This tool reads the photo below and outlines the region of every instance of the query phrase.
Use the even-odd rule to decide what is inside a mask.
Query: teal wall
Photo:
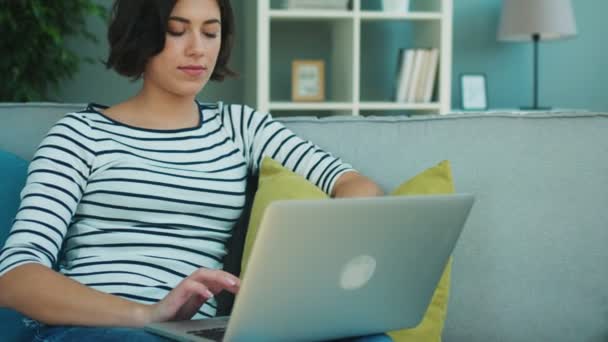
[[[491,108],[510,108],[532,104],[532,44],[499,42],[495,39],[501,4],[501,0],[454,0],[454,58],[452,107],[456,108],[460,107],[458,77],[461,72],[482,72],[487,75],[489,104]],[[539,104],[563,108],[589,109],[596,111],[608,111],[608,97],[604,95],[608,81],[608,45],[606,41],[608,27],[605,23],[605,17],[608,12],[608,2],[600,0],[572,0],[577,24],[578,35],[572,39],[568,40],[541,42],[539,49]]]
[[[497,42],[496,36],[501,0],[454,0],[453,72],[452,107],[456,109],[460,107],[459,74],[468,72],[483,73],[487,75],[489,104],[491,109],[510,108],[532,104],[532,43],[513,43]],[[608,111],[608,96],[604,96],[605,86],[608,82],[608,46],[606,39],[608,28],[603,22],[608,9],[608,1],[596,0],[572,0],[579,34],[571,40],[544,42],[540,43],[540,104],[563,108],[587,109],[597,111]],[[362,76],[365,85],[361,91],[362,95],[371,99],[389,99],[392,91],[396,57],[393,53],[408,30],[393,24],[380,24],[369,28],[370,33],[363,32],[363,60],[368,62]],[[139,82],[133,83],[104,68],[101,64],[83,65],[80,72],[74,79],[63,84],[58,94],[58,100],[69,102],[85,102],[94,101],[110,104],[123,100],[137,91]],[[243,102],[245,92],[244,87],[247,75],[242,74],[240,79],[210,84],[203,91],[199,98],[211,101],[220,99],[230,102]],[[91,19],[90,24],[92,32],[97,32],[101,42],[96,45],[78,40],[70,41],[70,46],[82,50],[84,55],[100,59],[107,57],[107,45],[105,41],[105,24],[97,19]],[[244,72],[246,54],[244,50],[244,2],[253,0],[233,0],[239,24],[238,36],[240,40],[235,48],[232,65],[239,71]],[[371,40],[374,31],[382,33],[387,41]],[[319,37],[327,34],[327,28],[322,26],[317,27]],[[293,50],[298,50],[299,42],[294,42]],[[289,87],[274,87],[286,91]],[[383,53],[383,47],[392,53]],[[109,1],[98,0],[104,4]],[[308,27],[308,35],[312,30]]]

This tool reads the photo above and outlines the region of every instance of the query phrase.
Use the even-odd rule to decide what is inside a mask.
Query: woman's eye
[[[173,36],[180,36],[184,34],[186,32],[184,31],[177,31],[167,30],[167,33]]]
[[[207,32],[203,34],[209,38],[215,38],[217,37],[217,33],[210,33]]]

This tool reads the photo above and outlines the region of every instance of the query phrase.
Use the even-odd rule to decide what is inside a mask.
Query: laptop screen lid
[[[400,196],[368,198],[335,199],[326,201],[311,200],[274,201],[265,211],[242,285],[234,306],[225,339],[229,341],[271,341],[326,340],[348,336],[358,336],[416,326],[421,321],[448,259],[461,232],[473,202],[473,196],[468,194],[450,195]]]

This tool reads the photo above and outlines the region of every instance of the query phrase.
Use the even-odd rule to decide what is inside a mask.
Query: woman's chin
[[[194,86],[190,86],[180,87],[178,89],[174,89],[173,93],[181,97],[195,97],[200,93],[204,86],[205,85],[198,85]]]

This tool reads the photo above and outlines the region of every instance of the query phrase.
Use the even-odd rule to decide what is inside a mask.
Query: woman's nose
[[[187,53],[190,56],[202,56],[204,53],[204,43],[203,38],[201,35],[193,34],[189,42]]]

